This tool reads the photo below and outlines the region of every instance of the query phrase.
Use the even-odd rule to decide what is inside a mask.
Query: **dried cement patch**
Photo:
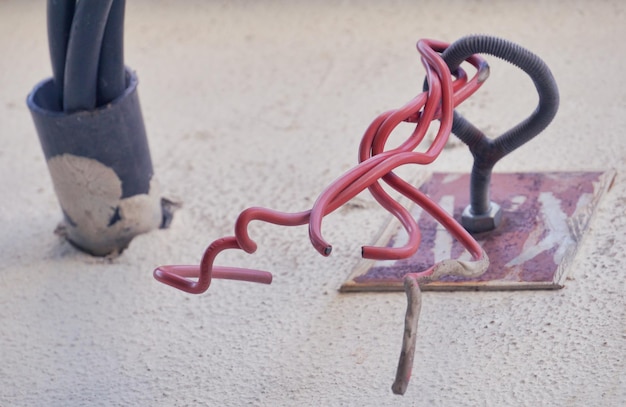
[[[151,182],[149,194],[141,194],[122,199],[122,182],[112,169],[93,159],[66,154],[49,159],[48,165],[58,199],[65,215],[64,230],[68,240],[94,255],[105,255],[125,248],[133,237],[158,227],[161,221],[160,200],[155,180]]]

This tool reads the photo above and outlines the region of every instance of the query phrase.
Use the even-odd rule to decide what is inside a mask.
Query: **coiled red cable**
[[[420,94],[399,109],[391,110],[380,115],[367,128],[359,147],[359,163],[328,186],[319,196],[310,210],[296,213],[287,213],[259,207],[248,208],[239,215],[235,225],[235,235],[219,239],[211,243],[205,251],[199,266],[185,265],[167,265],[156,268],[153,275],[158,281],[190,293],[198,294],[207,290],[213,278],[232,279],[270,284],[273,276],[268,272],[258,270],[218,266],[214,264],[216,256],[224,250],[239,249],[252,254],[258,247],[248,234],[248,224],[255,220],[286,226],[309,225],[309,237],[316,250],[326,257],[331,253],[332,247],[322,236],[322,218],[337,209],[366,188],[381,206],[398,218],[410,238],[404,247],[394,248],[366,246],[362,248],[362,257],[374,259],[397,259],[406,258],[417,252],[421,239],[420,229],[410,212],[388,194],[380,184],[381,180],[400,193],[422,207],[446,228],[471,254],[475,260],[483,259],[484,254],[480,246],[467,231],[439,206],[414,186],[403,180],[392,171],[398,167],[407,164],[429,165],[438,157],[445,145],[451,132],[454,108],[474,93],[488,76],[488,64],[476,54],[466,60],[478,70],[470,80],[460,67],[454,74],[454,78],[440,54],[448,47],[448,43],[424,39],[416,44],[426,71],[428,90]],[[414,131],[399,147],[385,151],[385,145],[391,133],[402,122],[416,123]],[[413,151],[423,142],[431,121],[439,120],[439,128],[433,141],[424,153]],[[427,270],[410,274],[414,278],[428,277],[435,271],[435,265]]]

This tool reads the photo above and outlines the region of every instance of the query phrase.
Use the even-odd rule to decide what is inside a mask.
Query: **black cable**
[[[96,107],[97,97],[97,83],[100,52],[107,19],[113,0],[80,0],[77,4],[71,29],[67,50],[64,81],[63,102],[64,112],[69,113],[81,110],[92,110]]]
[[[75,0],[48,0],[47,5],[47,23],[49,51],[50,55],[53,74],[53,78],[57,94],[58,104],[59,111],[62,107],[66,54],[75,7]]]
[[[103,38],[99,62],[97,88],[97,105],[100,106],[112,101],[123,93],[126,87],[124,63],[123,41],[124,27],[125,0],[113,0],[109,13]]]

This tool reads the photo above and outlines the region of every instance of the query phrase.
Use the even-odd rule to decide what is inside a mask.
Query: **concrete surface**
[[[336,406],[620,406],[626,404],[626,304],[625,289],[626,163],[624,74],[625,5],[620,1],[506,1],[278,2],[130,1],[127,8],[126,61],[140,76],[140,93],[155,166],[165,196],[185,202],[170,229],[141,236],[117,259],[94,258],[78,252],[52,233],[61,215],[24,98],[34,85],[51,73],[47,52],[44,1],[0,1],[0,231],[0,406]],[[226,253],[219,264],[259,267],[275,273],[271,287],[216,280],[207,293],[193,297],[160,284],[152,279],[152,269],[161,263],[196,263],[208,242],[231,232],[237,214],[247,206],[260,205],[283,210],[305,210],[328,183],[355,163],[360,135],[379,112],[402,105],[420,90],[424,72],[413,45],[421,37],[450,41],[477,31],[501,36],[522,44],[547,60],[560,86],[562,102],[558,117],[544,134],[497,165],[497,171],[574,170],[617,169],[616,183],[603,201],[578,254],[564,289],[550,292],[426,293],[424,299],[413,380],[404,398],[390,392],[400,347],[405,300],[403,293],[344,295],[336,291],[358,260],[360,246],[371,241],[388,216],[365,194],[324,221],[326,237],[335,245],[333,256],[324,259],[308,244],[306,228],[285,229],[256,223],[251,230],[261,249],[255,254]],[[485,87],[460,110],[491,134],[497,134],[527,114],[536,102],[531,83],[515,69],[492,59],[492,75]],[[469,171],[472,157],[456,143],[428,170]]]

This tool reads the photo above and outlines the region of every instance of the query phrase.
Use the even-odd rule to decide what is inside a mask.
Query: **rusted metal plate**
[[[422,286],[422,290],[503,290],[526,289],[557,289],[563,286],[567,271],[600,198],[610,186],[615,175],[615,171],[601,172],[501,173],[492,175],[491,199],[503,208],[503,222],[495,231],[474,235],[489,256],[490,266],[481,277],[469,278],[447,276]],[[396,261],[362,261],[343,285],[340,291],[403,291],[403,274],[424,270],[437,262],[447,258],[470,259],[469,253],[440,225],[421,208],[414,205],[412,210],[422,232],[422,241],[418,252],[410,258]],[[419,188],[458,220],[469,201],[469,174],[435,173]],[[395,218],[385,229],[375,244],[389,247],[402,245],[407,236]]]

